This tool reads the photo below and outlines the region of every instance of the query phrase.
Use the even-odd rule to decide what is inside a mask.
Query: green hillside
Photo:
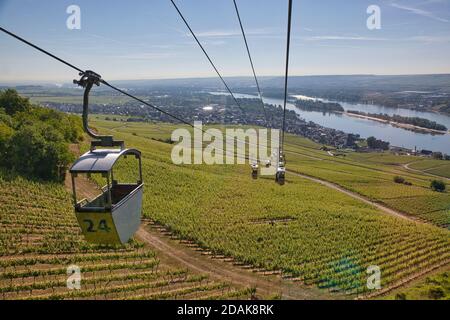
[[[10,176],[0,171],[0,249],[0,295],[1,299],[91,299],[249,299],[253,290],[244,286],[237,288],[229,283],[210,279],[207,275],[190,272],[183,267],[177,267],[161,262],[157,254],[135,240],[123,247],[102,247],[87,244],[82,237],[73,212],[70,194],[59,184],[33,182],[20,178]],[[80,267],[82,277],[80,290],[71,290],[67,288],[68,268],[71,264]]]
[[[176,126],[139,123],[109,122],[97,119],[92,124],[101,131],[114,134],[116,138],[126,140],[128,146],[140,149],[143,153],[143,162],[145,186],[144,215],[167,227],[174,233],[216,253],[231,256],[245,263],[270,270],[280,270],[309,284],[351,292],[365,292],[366,267],[377,264],[383,271],[383,286],[387,287],[426,268],[449,261],[449,231],[426,223],[409,221],[388,215],[369,205],[320,184],[289,174],[287,184],[283,187],[276,185],[271,177],[264,177],[255,181],[251,179],[248,165],[222,166],[174,166],[170,158],[172,145],[154,140],[170,138],[171,131]],[[416,203],[426,202],[431,210],[438,205],[447,206],[450,202],[449,193],[437,194],[427,189],[428,177],[404,171],[397,165],[387,165],[373,161],[358,161],[351,155],[341,160],[333,158],[325,160],[326,152],[320,151],[310,142],[300,138],[289,137],[288,168],[324,178],[380,200],[413,216],[448,226],[448,209],[433,215],[422,212]],[[412,182],[413,186],[397,186],[392,178],[400,172]],[[128,177],[129,169],[123,166],[122,177]]]
[[[240,262],[263,270],[282,271],[284,277],[294,278],[299,286],[310,285],[329,290],[370,296],[385,292],[409,279],[450,261],[449,212],[449,192],[437,193],[429,189],[431,177],[402,167],[412,159],[388,154],[361,154],[351,153],[333,157],[311,141],[289,135],[287,149],[288,169],[325,180],[400,211],[409,219],[393,216],[340,191],[288,172],[287,185],[282,187],[274,183],[273,177],[261,177],[257,180],[251,179],[249,165],[173,165],[170,156],[173,145],[166,142],[175,126],[168,124],[131,123],[120,121],[105,121],[105,117],[97,116],[92,121],[97,130],[125,140],[128,146],[143,151],[143,169],[145,185],[144,216],[169,229],[175,236],[192,241],[201,247],[216,254],[231,257]],[[86,298],[135,298],[152,299],[182,297],[212,298],[217,297],[246,298],[252,290],[212,280],[205,276],[161,264],[156,254],[135,240],[123,248],[98,247],[87,244],[81,236],[72,209],[69,193],[60,184],[33,182],[1,172],[0,180],[2,205],[0,209],[0,291],[4,298],[32,298],[55,299]],[[68,291],[65,284],[67,266],[73,263],[81,266],[88,274],[83,290]],[[379,266],[382,273],[382,291],[374,292],[366,288],[367,268],[373,265]],[[131,178],[133,173],[125,161],[119,165],[116,178]],[[392,177],[402,175],[411,185],[397,185]],[[98,283],[113,283],[106,288],[99,289]]]

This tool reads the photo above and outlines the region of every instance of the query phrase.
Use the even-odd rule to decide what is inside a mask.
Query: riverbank
[[[419,151],[423,149],[450,154],[450,138],[445,134],[440,134],[428,132],[424,133],[417,130],[409,130],[391,125],[387,126],[386,124],[379,121],[363,121],[355,117],[346,116],[340,113],[332,113],[316,111],[305,111],[298,108],[295,104],[295,98],[293,97],[287,102],[287,109],[295,111],[300,118],[326,128],[332,128],[341,131],[360,135],[362,139],[373,136],[384,141],[389,141],[392,145],[414,150],[416,147]],[[346,110],[357,110],[363,112],[378,114],[387,114],[392,115],[396,114],[407,117],[418,117],[423,118],[440,123],[450,129],[450,117],[440,115],[433,113],[413,111],[406,109],[396,109],[373,105],[350,104],[342,101],[329,101],[338,103]],[[264,103],[278,106],[283,105],[284,100],[264,97]],[[258,95],[240,94],[236,94],[237,99],[258,99]],[[302,99],[315,99],[327,102],[327,100],[314,97],[308,97],[303,95]],[[214,93],[223,95],[225,93],[214,92]]]
[[[346,111],[344,112],[337,112],[349,116],[368,120],[375,121],[392,125],[392,126],[408,130],[412,130],[412,131],[425,133],[436,134],[444,135],[450,133],[450,131],[444,131],[427,128],[417,126],[409,124],[397,122],[392,121],[370,116],[358,114]]]

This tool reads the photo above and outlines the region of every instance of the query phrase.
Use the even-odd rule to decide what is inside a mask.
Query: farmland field
[[[398,156],[387,154],[372,154],[344,153],[346,157],[331,157],[326,152],[319,150],[319,147],[313,148],[303,146],[298,144],[286,148],[290,163],[290,169],[302,173],[335,183],[349,190],[356,192],[373,200],[384,204],[394,209],[445,228],[450,228],[450,196],[449,192],[439,193],[430,190],[430,183],[434,178],[418,172],[412,172],[404,168],[403,164],[414,161],[414,157]],[[399,184],[394,182],[395,176],[401,176],[412,185]]]
[[[383,271],[383,286],[390,286],[434,265],[448,263],[450,239],[448,230],[423,223],[406,221],[381,212],[375,208],[324,186],[293,175],[288,175],[288,183],[283,187],[276,185],[270,177],[263,177],[255,181],[251,179],[248,167],[242,165],[228,166],[186,165],[174,166],[170,159],[171,145],[154,139],[169,138],[174,126],[165,125],[157,127],[162,131],[155,132],[155,125],[140,123],[115,123],[96,120],[93,124],[104,133],[112,133],[143,152],[144,178],[147,186],[145,195],[144,215],[169,228],[177,236],[194,241],[204,248],[255,266],[271,270],[280,270],[309,284],[340,291],[366,293],[365,270],[369,265],[378,265]],[[407,214],[432,221],[439,225],[447,226],[448,209],[434,214],[421,211],[425,206],[429,212],[438,207],[448,208],[450,201],[448,193],[436,194],[427,189],[428,177],[402,171],[401,167],[377,163],[358,163],[349,156],[348,159],[329,161],[323,152],[304,139],[290,137],[288,160],[289,169],[297,170],[332,181],[382,199],[394,208],[402,207]],[[410,188],[396,185],[392,179],[399,171],[414,183]],[[130,174],[124,165],[121,175],[125,178]],[[301,155],[298,160],[295,151]]]
[[[450,178],[450,165],[449,161],[435,160],[424,160],[420,161],[414,162],[409,165],[410,168],[443,177]]]
[[[321,146],[307,139],[288,135],[286,151],[290,170],[329,181],[404,213],[445,228],[450,228],[450,192],[438,193],[430,190],[430,183],[434,178],[418,172],[412,172],[404,168],[404,164],[415,161],[416,157],[398,156],[386,153],[374,153],[362,154],[353,152],[345,153],[345,157],[331,157],[327,152],[320,150]],[[117,132],[135,134],[134,138],[139,137],[149,139],[170,139],[170,133],[175,127],[168,125],[154,125],[132,124],[120,122],[101,122],[102,126]],[[398,184],[393,181],[396,176],[403,176],[411,185]],[[170,146],[166,146],[166,152],[170,153]],[[201,170],[210,170],[209,166],[205,167]]]
[[[389,295],[386,299],[409,300],[448,300],[450,297],[450,268],[446,268],[448,270],[435,273],[424,278],[416,282],[401,289],[396,290]]]
[[[396,217],[336,190],[290,173],[284,187],[275,184],[272,177],[262,177],[256,181],[251,179],[248,165],[174,165],[170,157],[172,146],[167,140],[175,126],[168,124],[129,123],[121,121],[107,121],[99,115],[91,122],[97,130],[125,140],[128,147],[138,148],[143,154],[143,170],[145,186],[143,215],[169,230],[176,237],[191,241],[205,250],[263,270],[282,272],[283,276],[295,279],[298,287],[314,285],[331,295],[336,292],[369,297],[386,292],[428,270],[450,263],[448,219],[449,193],[438,194],[427,189],[431,177],[408,171],[400,165],[410,159],[385,154],[379,156],[348,153],[345,157],[331,157],[313,142],[299,137],[288,136],[288,169],[327,180],[395,208],[401,208],[406,215],[423,220],[415,221]],[[180,268],[162,264],[156,253],[137,241],[133,241],[123,248],[111,248],[88,245],[82,238],[73,214],[69,194],[62,186],[29,182],[20,178],[9,178],[2,173],[0,195],[3,204],[0,210],[0,224],[2,231],[0,238],[0,290],[4,299],[85,299],[248,298],[252,291],[247,286],[240,287]],[[68,291],[66,284],[66,267],[71,264],[79,265],[85,275],[82,290]],[[374,293],[366,287],[367,267],[379,266],[382,273],[382,291]],[[133,172],[124,159],[115,173],[117,179],[134,180]],[[413,183],[411,187],[393,183],[393,177],[400,174]],[[444,208],[442,212],[429,213],[436,208]]]
[[[72,209],[70,196],[61,185],[34,183],[18,178],[7,177],[1,172],[0,177],[0,200],[2,205],[0,209],[0,295],[1,299],[222,299],[249,299],[252,290],[246,287],[238,288],[229,283],[213,280],[204,274],[193,273],[182,267],[176,267],[161,263],[156,253],[149,249],[139,242],[133,241],[124,247],[117,248],[93,246],[86,243],[81,235]],[[69,290],[66,282],[68,278],[67,270],[70,265],[76,265],[82,270],[81,290]]]
[[[166,318],[289,318],[283,314],[305,314],[301,301],[320,312],[313,300],[341,300],[361,304],[360,300],[450,300],[450,66],[446,52],[450,49],[450,0],[382,1],[378,4],[323,1],[171,1],[97,2],[7,1],[0,0],[0,124],[0,300],[11,306],[16,301],[116,300],[147,300],[146,316],[153,317],[159,307]],[[95,308],[104,316],[114,308]],[[71,313],[93,315],[82,308]],[[362,313],[352,308],[346,315]],[[286,305],[295,305],[293,313]]]
[[[50,103],[72,104],[77,105],[83,97],[74,95],[70,96],[55,96],[35,95],[30,98],[33,103],[41,104]],[[121,97],[94,96],[91,99],[93,104],[102,104],[109,105],[113,104],[118,105],[123,105],[130,102],[132,99]]]

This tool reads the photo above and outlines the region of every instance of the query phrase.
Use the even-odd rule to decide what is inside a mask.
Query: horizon
[[[204,78],[214,77],[214,72],[168,0],[137,1],[130,5],[121,1],[77,1],[81,11],[81,30],[69,30],[65,24],[69,16],[65,10],[74,3],[68,0],[58,1],[0,0],[0,12],[1,26],[14,32],[30,41],[83,68],[94,70],[108,79],[117,81]],[[381,0],[377,1],[365,0],[340,3],[328,0],[317,3],[312,0],[294,1],[290,73],[299,76],[353,75],[397,75],[450,74],[450,30],[450,0]],[[251,76],[251,71],[232,1],[228,0],[210,2],[202,1],[176,1],[178,5],[224,77],[238,77]],[[278,76],[284,72],[284,58],[286,42],[287,3],[276,1],[237,0],[258,77]],[[74,76],[67,68],[3,34],[0,37],[0,46],[8,50],[0,50],[0,82],[64,82]],[[367,26],[368,6],[379,5],[381,12],[381,30],[369,30]]]
[[[412,74],[346,74],[300,75],[289,75],[289,78],[328,77],[359,77],[363,76],[372,77],[403,77],[426,76],[450,76],[450,72],[448,73],[434,73]],[[72,81],[67,80],[67,82],[49,79],[51,80],[39,81],[31,80],[9,81],[0,81],[0,86],[19,86],[23,85],[30,86],[34,84],[39,85],[57,85],[72,84]],[[216,80],[219,78],[212,76],[208,76],[204,77],[190,77],[168,78],[153,78],[131,79],[107,79],[110,81],[117,82],[150,81],[166,81],[189,80]],[[242,79],[247,78],[251,80],[254,77],[245,75],[243,76],[227,76],[223,79]],[[281,78],[285,75],[266,75],[257,77],[261,79],[268,78]]]

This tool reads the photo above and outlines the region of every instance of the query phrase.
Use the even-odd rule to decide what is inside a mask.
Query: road
[[[426,223],[416,218],[401,212],[388,207],[384,205],[371,200],[368,198],[359,194],[346,189],[336,184],[313,177],[288,170],[289,173],[300,177],[323,185],[329,188],[336,190],[349,196],[365,203],[371,205],[388,214],[407,220],[414,222]]]
[[[446,177],[441,176],[432,174],[425,171],[423,171],[415,169],[410,168],[409,165],[410,165],[416,162],[413,162],[409,163],[402,165],[405,169],[410,171],[420,173],[428,176],[437,178],[442,179],[449,181],[450,181],[450,179]]]

